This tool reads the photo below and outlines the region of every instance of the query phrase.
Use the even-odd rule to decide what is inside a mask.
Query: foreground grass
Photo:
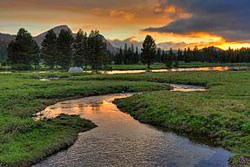
[[[249,166],[250,162],[250,76],[250,71],[238,71],[214,72],[180,72],[158,73],[135,74],[125,75],[102,75],[72,76],[68,78],[71,80],[96,80],[103,81],[107,80],[128,81],[143,81],[163,83],[178,83],[185,84],[202,85],[208,88],[208,92],[192,93],[187,93],[163,91],[153,92],[124,99],[118,100],[116,102],[121,109],[129,113],[134,117],[142,122],[163,127],[184,134],[188,134],[197,138],[202,138],[214,143],[214,144],[222,146],[234,153],[234,157],[231,161],[234,166]]]
[[[170,129],[183,134],[188,134],[197,138],[201,137],[211,141],[215,144],[220,145],[233,152],[235,156],[231,161],[234,166],[250,166],[250,79],[250,71],[245,71],[243,72],[193,72],[171,73],[154,74],[123,76],[107,76],[110,77],[116,77],[116,79],[125,80],[144,80],[160,82],[196,84],[201,85],[205,85],[209,88],[207,92],[193,93],[184,93],[178,92],[160,91],[138,95],[125,99],[116,100],[116,103],[122,110],[127,112],[140,121],[165,128]]]
[[[15,122],[12,122],[14,118],[11,118],[11,121],[5,124],[2,128],[3,132],[1,135],[1,152],[0,161],[2,165],[13,166],[29,166],[41,160],[51,154],[52,154],[73,144],[76,139],[79,132],[83,132],[91,129],[95,127],[95,124],[87,120],[78,118],[77,116],[61,116],[53,120],[49,120],[40,122],[33,122],[33,120],[15,119]]]
[[[137,119],[143,122],[174,130],[176,132],[188,134],[192,136],[201,137],[213,143],[224,147],[233,152],[235,156],[232,160],[232,164],[245,166],[245,165],[250,163],[250,95],[250,71],[238,71],[214,72],[180,72],[158,73],[135,74],[119,75],[96,75],[74,76],[70,76],[66,79],[78,81],[81,80],[87,81],[88,80],[106,81],[110,80],[119,82],[128,81],[144,81],[162,83],[178,83],[185,84],[202,85],[208,88],[208,92],[196,93],[187,93],[163,91],[154,92],[136,96],[126,99],[117,100],[116,102],[121,109],[129,113]]]
[[[42,110],[48,105],[54,104],[59,101],[71,98],[81,97],[127,91],[131,92],[168,89],[168,85],[164,84],[148,82],[138,82],[126,81],[116,82],[111,80],[105,81],[64,80],[44,82],[31,78],[40,76],[68,78],[73,77],[80,77],[64,73],[46,74],[38,74],[29,73],[25,74],[0,74],[0,106],[1,104],[0,113],[0,166],[28,166],[59,150],[67,147],[74,142],[79,132],[85,131],[95,127],[94,124],[87,120],[81,119],[76,116],[62,116],[53,120],[44,120],[40,122],[35,122],[33,119],[33,114]],[[80,76],[85,78],[85,75]]]
[[[109,93],[145,91],[157,91],[140,95],[125,99],[115,101],[121,109],[129,113],[140,121],[170,129],[182,133],[190,134],[192,136],[203,136],[204,138],[224,147],[231,151],[235,154],[232,164],[242,165],[249,164],[250,150],[250,71],[230,71],[226,72],[182,72],[154,73],[122,75],[73,75],[66,73],[35,74],[31,73],[23,74],[0,74],[0,88],[1,92],[0,97],[0,164],[11,166],[23,166],[28,165],[37,161],[48,155],[73,143],[78,132],[94,127],[88,120],[81,120],[77,117],[69,117],[65,116],[54,120],[47,120],[40,122],[33,121],[32,115],[49,105],[68,98],[82,97]],[[163,91],[158,91],[169,88],[167,83],[179,83],[186,84],[203,85],[208,88],[208,92],[198,93],[187,93]],[[60,78],[64,80],[59,80],[43,82],[33,78]]]

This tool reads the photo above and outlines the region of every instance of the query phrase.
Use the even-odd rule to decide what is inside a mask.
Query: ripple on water
[[[118,108],[111,102],[116,98],[124,98],[132,95],[130,94],[113,94],[115,95],[98,96],[66,101],[49,107],[41,113],[46,117],[53,118],[62,113],[69,114],[75,114],[91,120],[99,126],[91,131],[79,134],[78,139],[73,146],[50,157],[35,166],[35,167],[50,166],[134,166],[152,166],[187,167],[193,167],[197,166],[206,167],[224,167],[228,166],[228,160],[231,156],[231,153],[221,148],[214,148],[206,145],[194,143],[187,139],[188,138],[181,137],[173,133],[165,132],[148,125],[142,124],[135,120],[128,114],[120,112]]]

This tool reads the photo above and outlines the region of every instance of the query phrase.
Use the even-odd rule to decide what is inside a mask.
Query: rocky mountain
[[[9,43],[13,40],[15,39],[15,35],[6,34],[0,33],[0,42],[3,43]]]
[[[4,34],[0,33],[0,49],[4,44],[4,46],[8,45],[11,41],[15,39],[16,35]],[[68,30],[73,33],[71,34],[74,36],[77,34],[74,34],[70,28],[66,25],[59,25],[61,26],[57,26],[51,29],[50,30],[53,30],[56,34],[58,36],[61,30]],[[113,54],[114,54],[118,53],[119,49],[113,46],[109,41],[104,38],[106,37],[103,37],[104,42],[106,42],[108,51]],[[49,30],[48,30],[48,31],[42,33],[34,37],[34,40],[39,44],[37,45],[41,46],[41,44],[46,35]]]
[[[116,40],[108,40],[111,44],[117,48],[121,48],[124,49],[126,43],[128,46],[128,47],[132,45],[133,43],[134,47],[138,47],[140,50],[142,46],[142,41],[137,41],[135,37],[131,37],[129,38],[128,38],[124,40],[114,39]]]
[[[58,36],[61,30],[66,30],[71,32],[73,36],[76,36],[76,34],[74,34],[70,28],[66,25],[62,25],[55,27],[51,29],[50,30],[53,30],[56,34]],[[107,44],[107,50],[112,53],[114,54],[118,53],[119,49],[113,46],[110,42],[105,39],[105,37],[103,37],[104,42]],[[45,32],[44,32],[33,38],[35,39],[35,40],[38,44],[40,46],[47,33],[49,30]]]
[[[211,47],[206,47],[199,50],[203,51],[207,49],[213,50],[217,52],[223,52],[224,50],[218,47],[210,46]]]
[[[61,30],[64,30],[72,32],[70,28],[66,25],[61,25],[56,27],[55,27],[49,30],[38,35],[34,37],[34,39],[40,47],[42,43],[42,42],[44,39],[48,31],[53,30],[58,37]]]
[[[7,56],[7,49],[8,45],[11,41],[15,39],[15,35],[6,34],[0,33],[0,61],[5,60],[5,59]]]

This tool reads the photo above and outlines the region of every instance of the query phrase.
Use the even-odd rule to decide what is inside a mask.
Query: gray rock
[[[73,73],[82,73],[83,72],[83,68],[79,67],[71,67],[68,71],[68,72]]]

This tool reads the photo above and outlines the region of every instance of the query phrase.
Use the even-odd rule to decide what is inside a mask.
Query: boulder
[[[79,67],[71,67],[68,71],[68,72],[73,73],[82,73],[83,72],[83,68]]]

